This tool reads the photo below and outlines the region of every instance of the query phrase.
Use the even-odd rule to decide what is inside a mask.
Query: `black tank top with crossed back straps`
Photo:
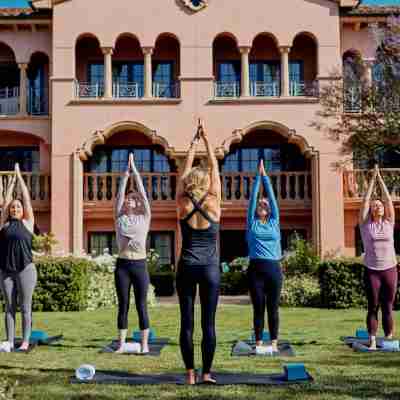
[[[191,195],[187,194],[193,205],[193,210],[184,218],[180,220],[182,239],[182,245],[180,262],[186,265],[207,266],[219,266],[219,260],[218,242],[219,238],[219,223],[212,220],[208,213],[203,209],[201,207],[205,200],[208,194],[208,192],[198,203]],[[193,215],[198,212],[209,222],[208,228],[202,229],[196,229],[190,226],[188,222]]]

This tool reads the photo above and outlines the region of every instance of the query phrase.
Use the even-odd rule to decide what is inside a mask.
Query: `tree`
[[[374,24],[369,28],[376,43],[376,51],[372,77],[367,75],[368,65],[356,54],[344,56],[343,70],[342,79],[333,79],[327,84],[321,88],[320,95],[321,108],[312,124],[317,129],[326,132],[331,139],[340,143],[342,154],[356,160],[369,167],[380,160],[385,153],[394,151],[400,154],[400,17],[389,17],[385,26]]]

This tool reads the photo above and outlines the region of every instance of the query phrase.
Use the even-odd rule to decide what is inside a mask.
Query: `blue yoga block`
[[[132,337],[133,340],[136,341],[140,341],[141,339],[141,331],[134,331]],[[152,329],[150,329],[149,334],[149,341],[154,340],[156,337],[155,331]]]
[[[262,341],[270,341],[271,339],[270,335],[268,331],[263,331],[262,337]],[[251,335],[251,341],[255,342],[254,341],[256,340],[255,337],[254,331]]]
[[[305,380],[309,379],[309,377],[306,371],[304,364],[300,363],[291,363],[289,364],[285,364],[283,368],[284,368],[284,372],[286,380],[288,381]]]
[[[357,329],[355,334],[356,338],[361,339],[369,339],[369,335],[367,330],[363,329]]]
[[[48,339],[48,335],[46,332],[38,330],[33,330],[31,333],[30,340],[33,341],[45,341]]]

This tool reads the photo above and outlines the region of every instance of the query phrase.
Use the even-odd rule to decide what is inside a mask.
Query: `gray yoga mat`
[[[169,343],[169,338],[159,338],[149,342],[149,352],[144,354],[140,353],[114,353],[118,346],[118,341],[115,340],[99,351],[102,353],[110,353],[118,355],[142,356],[150,356],[159,357],[163,348]],[[130,339],[126,342],[135,342]]]
[[[347,345],[357,352],[368,353],[374,353],[378,352],[383,353],[399,353],[400,351],[399,350],[385,349],[380,346],[380,342],[384,340],[384,338],[383,337],[379,337],[375,340],[377,340],[377,348],[376,350],[372,350],[368,349],[369,339],[363,339],[352,336],[342,336],[340,339]],[[359,346],[354,347],[353,348],[353,344],[357,344]]]
[[[117,371],[97,371],[92,381],[80,381],[75,378],[71,378],[71,383],[76,384],[94,384],[115,384],[138,385],[161,385],[166,384],[185,385],[185,375],[181,374],[149,374],[147,375],[133,374]],[[280,373],[269,374],[233,373],[217,373],[212,375],[217,381],[216,386],[227,385],[286,385],[304,383],[314,380],[308,373],[308,380],[287,381],[284,374]],[[212,384],[202,384],[201,382],[197,385],[214,385]]]
[[[243,341],[250,346],[252,346],[252,351],[246,353],[235,351],[235,347],[236,343],[232,345],[231,354],[231,356],[235,356],[256,357],[293,357],[295,356],[295,352],[288,341],[280,341],[278,342],[278,346],[279,352],[272,355],[256,355],[255,352],[255,343],[251,341]]]

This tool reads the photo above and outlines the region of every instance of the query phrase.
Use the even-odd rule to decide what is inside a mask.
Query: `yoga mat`
[[[49,337],[45,340],[30,340],[30,344],[42,345],[50,345],[57,342],[61,341],[63,339],[63,335],[58,335],[56,336]],[[20,345],[22,342],[22,338],[16,338],[15,341],[15,345]]]
[[[272,355],[256,355],[255,352],[255,344],[249,341],[245,341],[245,343],[251,346],[252,346],[252,351],[246,353],[234,351],[235,344],[232,345],[231,356],[260,357],[294,357],[295,353],[289,342],[285,341],[281,342],[279,340],[278,345],[279,352]]]
[[[377,348],[376,350],[372,350],[368,348],[369,343],[369,339],[362,339],[352,336],[348,336],[344,337],[339,338],[347,345],[357,352],[373,353],[377,352],[390,353],[396,353],[400,352],[399,350],[385,349],[380,346],[380,342],[381,342],[385,339],[382,337],[377,337],[376,342],[377,340]],[[353,344],[356,344],[356,347],[353,347]]]
[[[166,338],[165,337],[163,341],[160,337],[160,339],[156,340],[153,342],[149,342],[149,352],[144,354],[142,353],[115,353],[115,351],[118,347],[118,341],[114,340],[100,351],[100,353],[110,353],[118,355],[141,356],[152,356],[159,357],[161,353],[161,351],[169,341],[170,340]],[[133,340],[127,340],[127,342],[133,342]]]
[[[166,384],[185,385],[185,375],[181,374],[152,374],[146,375],[134,374],[130,374],[118,371],[97,371],[92,381],[80,381],[74,377],[70,382],[74,384],[80,383],[87,384],[115,384],[138,385],[159,385]],[[212,375],[217,381],[216,386],[227,385],[288,385],[310,382],[314,379],[308,374],[308,380],[286,381],[284,373],[264,374],[240,373],[217,373]],[[203,384],[208,386],[209,384]]]
[[[37,343],[30,343],[28,349],[23,351],[22,350],[18,350],[18,346],[22,343],[17,344],[17,342],[13,342],[15,343],[14,345],[15,347],[13,351],[11,352],[18,353],[25,353],[27,354],[34,350],[37,345]]]

